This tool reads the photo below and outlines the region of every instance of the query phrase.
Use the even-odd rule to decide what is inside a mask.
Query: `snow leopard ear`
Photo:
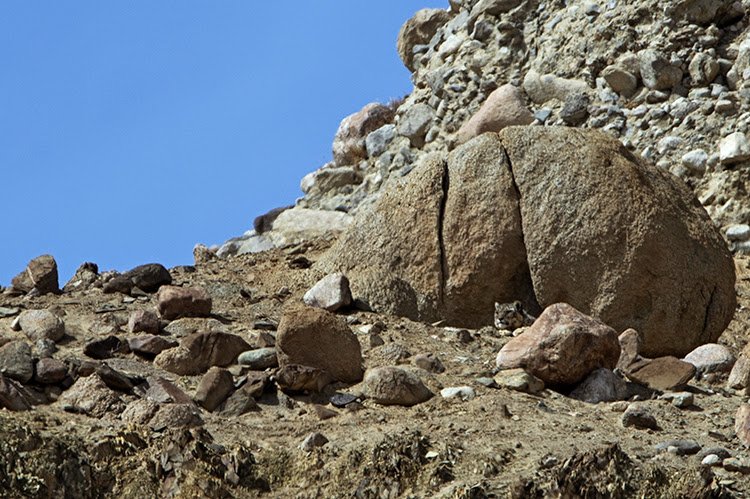
[[[521,302],[519,301],[514,301],[514,303],[513,303],[515,311],[520,312],[524,311],[523,310],[523,306]]]

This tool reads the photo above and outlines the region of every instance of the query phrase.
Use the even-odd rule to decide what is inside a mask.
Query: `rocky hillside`
[[[750,493],[750,275],[747,183],[750,55],[743,2],[683,0],[664,3],[495,0],[453,1],[447,9],[421,10],[402,27],[395,47],[413,75],[415,90],[402,101],[371,104],[343,120],[332,145],[333,161],[302,179],[303,199],[256,218],[251,231],[218,247],[195,246],[195,264],[167,269],[155,262],[117,273],[86,262],[62,288],[53,256],[35,257],[0,294],[0,491],[1,497],[443,497],[447,498],[532,497],[748,497]]]

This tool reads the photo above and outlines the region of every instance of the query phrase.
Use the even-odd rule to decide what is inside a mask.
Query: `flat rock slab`
[[[685,387],[689,381],[693,378],[696,372],[695,366],[689,363],[676,358],[667,356],[654,359],[647,359],[630,366],[627,372],[627,376],[632,380],[653,389],[663,391],[670,391],[679,390]]]

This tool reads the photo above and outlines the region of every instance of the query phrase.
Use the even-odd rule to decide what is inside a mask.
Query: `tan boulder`
[[[582,380],[595,369],[602,368],[614,369],[620,356],[620,349],[617,333],[610,327],[598,320],[581,313],[568,304],[560,303],[549,306],[528,329],[507,343],[497,355],[496,364],[499,369],[521,368],[542,380],[546,384],[556,386],[572,385]]]
[[[250,349],[250,345],[242,338],[234,334],[214,331],[215,332],[195,333],[182,339],[178,347],[165,350],[158,354],[154,360],[155,365],[172,373],[182,375],[196,375],[204,373],[212,366],[225,367],[235,362],[239,354]]]
[[[184,288],[176,286],[165,285],[160,287],[156,296],[158,304],[158,311],[162,318],[169,320],[176,319],[182,317],[204,317],[210,314],[212,306],[212,302],[211,298],[206,291],[200,288]]]
[[[671,356],[666,356],[653,359],[644,359],[628,367],[626,374],[628,378],[638,383],[653,389],[663,391],[671,391],[683,389],[694,376],[696,372],[696,367],[689,363]]]
[[[367,135],[384,125],[392,122],[396,113],[392,107],[378,103],[370,103],[363,107],[360,111],[348,116],[341,121],[333,142],[333,155],[335,166],[343,166],[356,165],[367,156],[365,141]]]
[[[300,365],[323,370],[336,380],[351,383],[361,381],[363,374],[361,350],[359,342],[344,320],[329,312],[318,308],[297,306],[286,311],[279,324],[276,340],[276,347],[279,364],[282,369],[288,365]]]

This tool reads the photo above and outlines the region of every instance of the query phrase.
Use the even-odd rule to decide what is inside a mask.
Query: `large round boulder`
[[[731,320],[735,306],[733,261],[718,231],[690,191],[677,179],[635,157],[620,142],[603,133],[578,128],[508,127],[498,134],[487,133],[469,141],[445,156],[429,155],[403,181],[384,193],[369,209],[360,211],[353,223],[318,265],[327,272],[342,271],[349,277],[354,299],[375,310],[430,322],[444,320],[449,324],[471,328],[492,323],[495,302],[519,300],[533,313],[554,303],[564,302],[620,331],[631,327],[641,334],[643,356],[684,355],[701,344],[715,341]]]
[[[403,25],[399,33],[397,43],[397,50],[404,64],[410,71],[414,71],[415,67],[413,63],[414,52],[415,46],[428,44],[440,27],[450,20],[451,16],[450,12],[443,9],[421,9],[410,19]]]

